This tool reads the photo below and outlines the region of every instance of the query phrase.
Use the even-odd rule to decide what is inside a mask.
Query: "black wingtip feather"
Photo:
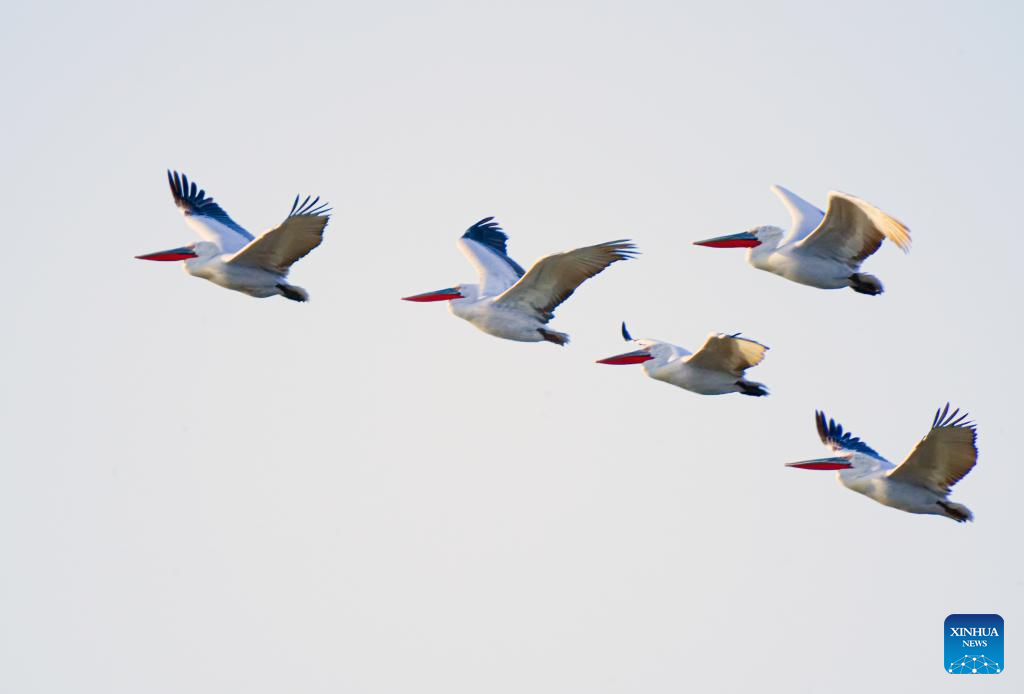
[[[489,216],[478,221],[471,226],[464,232],[463,237],[479,242],[503,254],[507,254],[507,244],[508,236],[501,227],[499,223],[494,221],[494,216]]]
[[[931,428],[954,427],[968,428],[972,429],[976,428],[976,424],[968,419],[970,415],[966,412],[961,414],[959,408],[955,409],[951,414],[949,411],[951,404],[947,402],[944,407],[940,407],[936,412]]]
[[[190,182],[186,175],[173,170],[167,170],[168,180],[175,203],[186,215],[192,215],[208,217],[216,220],[251,241],[253,236],[236,222],[216,203],[212,197],[207,197],[205,191],[197,186],[195,182]]]
[[[489,216],[480,220],[468,228],[461,237],[479,243],[499,255],[520,277],[525,274],[525,270],[507,255],[508,236],[497,222],[493,221],[495,217]]]
[[[327,202],[320,203],[320,196],[314,197],[307,195],[303,200],[300,193],[296,197],[288,217],[304,215],[317,216],[327,216],[331,211]]]
[[[634,258],[641,253],[634,243],[629,239],[619,239],[606,242],[599,245],[612,249],[619,260],[625,260]]]
[[[629,342],[634,341],[630,334],[626,326],[626,324],[623,320],[621,328],[622,335],[625,341]]]
[[[833,419],[826,420],[826,414],[822,411],[815,411],[816,426],[820,439],[826,446],[833,446],[843,449],[861,452],[880,458],[881,457],[876,451],[863,441],[849,432],[844,431],[843,426]]]

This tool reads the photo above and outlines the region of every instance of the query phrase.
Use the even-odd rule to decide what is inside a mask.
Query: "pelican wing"
[[[545,323],[552,319],[555,308],[569,297],[586,280],[598,274],[614,262],[631,258],[635,252],[635,247],[630,241],[618,240],[547,256],[537,261],[523,277],[494,301],[496,305],[515,308],[533,313]]]
[[[207,197],[204,190],[198,188],[195,182],[190,182],[184,174],[168,171],[168,179],[175,205],[183,212],[187,224],[204,240],[214,243],[225,253],[231,253],[237,251],[253,240],[253,235],[236,223],[211,197]]]
[[[905,252],[909,251],[911,241],[908,229],[903,223],[857,197],[834,191],[829,194],[827,214],[815,230],[795,245],[800,251],[842,261],[854,269],[865,259],[876,251],[886,237]]]
[[[312,200],[307,196],[300,204],[298,195],[288,216],[279,226],[262,234],[226,261],[231,264],[257,267],[286,275],[292,264],[307,254],[321,243],[323,232],[329,220],[329,210],[326,203],[319,203],[319,197]]]
[[[508,256],[506,251],[508,237],[492,216],[479,221],[469,228],[457,242],[457,246],[474,267],[477,273],[482,296],[495,296],[503,292],[517,282],[524,274],[524,269]]]
[[[823,443],[834,451],[854,451],[872,456],[880,460],[885,460],[882,456],[862,440],[851,433],[844,430],[841,424],[832,419],[827,420],[824,412],[816,411],[815,418],[818,434]]]
[[[955,410],[950,414],[948,402],[945,407],[938,410],[930,430],[905,460],[888,474],[889,479],[922,486],[944,495],[975,466],[977,458],[975,425],[967,420],[968,415]]]
[[[814,229],[818,227],[824,217],[825,213],[812,204],[780,185],[773,185],[771,189],[786,207],[792,217],[792,223],[790,231],[783,243],[794,243],[807,237]]]
[[[694,367],[726,372],[738,377],[742,376],[745,370],[758,364],[764,359],[768,347],[754,341],[734,335],[711,333],[699,350],[687,359],[686,363]]]

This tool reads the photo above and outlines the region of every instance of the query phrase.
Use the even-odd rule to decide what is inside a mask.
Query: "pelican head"
[[[833,419],[827,419],[825,413],[819,410],[815,412],[815,423],[821,441],[839,454],[835,456],[808,460],[785,464],[789,467],[812,470],[835,470],[841,480],[846,481],[874,473],[887,463],[876,451],[858,437],[847,431]]]
[[[598,360],[596,363],[614,365],[622,365],[641,364],[656,359],[661,343],[655,340],[641,339],[633,339],[623,321],[621,328],[622,335],[625,341],[633,343],[639,349]]]
[[[789,463],[784,464],[788,467],[808,470],[835,471],[837,481],[848,486],[857,481],[876,474],[880,468],[881,462],[879,458],[855,451],[842,451],[838,455]]]

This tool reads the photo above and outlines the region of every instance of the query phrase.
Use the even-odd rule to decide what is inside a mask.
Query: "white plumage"
[[[465,284],[403,298],[408,301],[423,302],[446,300],[452,313],[491,335],[505,339],[528,342],[548,341],[560,345],[568,344],[569,336],[546,327],[554,315],[554,309],[567,299],[586,280],[598,274],[613,263],[630,258],[635,254],[635,247],[629,241],[614,241],[555,254],[540,259],[527,272],[506,254],[507,236],[491,216],[471,226],[456,244],[477,271],[478,284]]]
[[[834,191],[829,194],[827,212],[823,212],[810,203],[781,186],[772,186],[773,190],[791,213],[792,223],[788,236],[780,227],[760,226],[749,231],[695,242],[699,245],[718,248],[748,247],[748,261],[753,267],[779,275],[795,282],[823,289],[851,288],[858,292],[873,295],[882,293],[884,289],[878,278],[859,271],[863,261],[877,251],[884,239],[888,239],[905,252],[909,251],[911,241],[908,229],[903,223],[856,196]]]
[[[183,260],[186,272],[227,288],[260,298],[278,295],[297,301],[308,301],[308,292],[286,281],[291,265],[321,243],[324,230],[328,222],[330,210],[316,198],[295,199],[290,213],[280,225],[265,232],[256,238],[233,220],[217,203],[183,175],[168,171],[168,179],[175,202],[184,215],[187,224],[204,240],[186,246],[136,257],[147,260],[170,261]]]
[[[836,470],[839,482],[848,488],[869,497],[882,504],[912,513],[939,515],[961,522],[973,520],[973,515],[967,507],[948,499],[952,487],[975,466],[977,458],[975,425],[957,410],[951,411],[948,403],[936,412],[931,429],[901,465],[895,466],[858,438],[847,432],[834,420],[827,420],[823,412],[816,412],[815,419],[820,438],[829,448],[841,455],[787,464],[791,467],[816,470]]]
[[[623,339],[638,346],[637,350],[599,360],[598,363],[617,365],[642,364],[647,376],[699,394],[716,395],[736,392],[752,396],[763,396],[769,394],[765,385],[745,379],[745,371],[762,362],[769,347],[735,334],[711,333],[698,351],[694,354],[682,347],[662,341],[649,339],[633,339],[623,322],[622,327]]]

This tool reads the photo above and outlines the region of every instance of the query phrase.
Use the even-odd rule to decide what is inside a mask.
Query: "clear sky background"
[[[1024,673],[1024,560],[1021,556],[1020,298],[1022,134],[1020,4],[1010,3],[569,3],[210,3],[24,3],[7,9],[1,31],[5,290],[0,453],[0,691],[15,693],[511,692],[962,691],[964,683],[943,672],[942,622],[949,613],[998,612],[1006,621],[1006,672],[971,684],[972,691],[1022,691]],[[475,279],[453,242],[472,221],[494,214],[511,236],[510,253],[525,266],[546,253],[629,236],[644,253],[589,282],[559,310],[552,327],[572,334],[570,347],[498,341],[433,305],[402,303],[398,297]],[[915,246],[907,257],[887,243],[864,267],[886,283],[883,297],[813,290],[747,267],[742,252],[696,248],[691,241],[789,219],[767,186],[779,182],[820,205],[833,187],[864,197],[911,226]],[[184,170],[254,233],[280,222],[297,192],[321,194],[336,208],[322,246],[295,267],[291,279],[311,292],[310,304],[253,299],[132,256],[193,241],[165,184],[165,168]],[[783,462],[823,455],[811,415],[822,407],[896,463],[907,454],[948,399],[977,419],[981,460],[952,496],[975,510],[974,525],[896,512],[839,487],[831,474],[784,469]],[[697,348],[709,331],[740,331],[772,347],[766,361],[748,374],[773,389],[770,398],[702,397],[644,378],[639,367],[598,367],[594,360],[623,350],[618,323],[626,318],[634,333]]]

